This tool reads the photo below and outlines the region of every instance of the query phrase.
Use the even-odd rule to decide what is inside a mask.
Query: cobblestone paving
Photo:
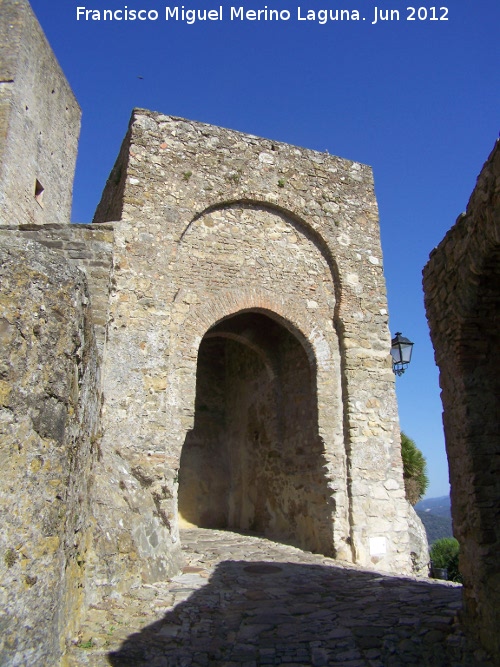
[[[126,597],[106,600],[100,607],[91,609],[78,640],[68,651],[67,666],[203,667],[217,664],[228,667],[291,666],[397,667],[404,665],[417,667],[474,666],[494,667],[484,652],[464,637],[455,617],[461,605],[461,589],[458,585],[432,580],[390,576],[362,569],[261,538],[227,532],[196,529],[182,532],[186,563],[183,572],[170,581],[140,587]]]

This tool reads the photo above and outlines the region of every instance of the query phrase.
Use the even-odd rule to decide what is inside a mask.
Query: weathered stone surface
[[[112,261],[114,237],[112,226],[108,225],[102,225],[97,228],[95,225],[44,224],[46,225],[6,225],[0,229],[0,234],[5,230],[13,237],[33,240],[55,251],[60,255],[67,259],[69,264],[80,268],[86,274],[92,305],[92,317],[98,351],[101,357],[103,353],[108,315],[108,310],[110,286],[110,274]]]
[[[428,576],[429,572],[429,551],[426,532],[422,522],[411,504],[407,502],[408,514],[408,518],[410,541],[410,553],[413,565],[413,572],[421,576]]]
[[[72,187],[80,125],[81,110],[35,17],[27,0],[0,0],[0,225],[27,224],[68,223],[72,199]]]
[[[464,581],[464,613],[471,627],[485,645],[500,658],[500,562],[498,556],[500,545],[500,422],[500,377],[497,360],[500,338],[500,146],[499,141],[484,166],[466,210],[433,253],[424,271],[425,302],[437,363],[440,369],[440,381],[444,411],[443,418],[450,473],[453,525],[455,534],[460,543],[460,567]]]
[[[99,404],[97,357],[85,276],[54,253],[31,241],[16,239],[6,232],[0,236],[0,469],[0,503],[3,509],[0,537],[0,618],[1,625],[0,662],[5,665],[38,664],[57,664],[64,637],[74,632],[85,609],[86,561],[90,538],[91,516],[92,470],[98,448]]]

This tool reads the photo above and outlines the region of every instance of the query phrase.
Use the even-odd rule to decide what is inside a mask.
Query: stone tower
[[[0,10],[2,17],[0,24],[0,225],[25,224],[68,223],[70,218],[73,182],[81,115],[79,106],[38,23],[27,0],[0,0]]]

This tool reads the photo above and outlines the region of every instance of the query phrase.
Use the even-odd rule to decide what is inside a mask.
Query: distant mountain
[[[435,515],[444,517],[451,518],[451,505],[449,496],[443,496],[441,497],[426,499],[419,502],[415,505],[415,510],[418,512],[422,512],[431,513]]]
[[[415,505],[415,509],[418,515],[421,519],[426,531],[429,544],[431,545],[438,539],[445,537],[453,537],[452,529],[450,500],[449,496],[443,496],[438,498],[432,498],[421,501]]]
[[[423,512],[417,511],[417,514],[420,518],[425,528],[429,545],[431,546],[435,541],[444,537],[453,537],[451,518],[442,517],[428,512]]]

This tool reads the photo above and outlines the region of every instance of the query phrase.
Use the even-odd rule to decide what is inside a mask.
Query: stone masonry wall
[[[424,271],[425,303],[440,376],[444,411],[443,418],[450,473],[454,533],[460,543],[460,567],[464,581],[464,615],[470,627],[489,650],[500,658],[500,571],[498,555],[500,547],[500,380],[497,361],[500,341],[500,146],[498,142],[482,170],[466,210],[432,254]]]
[[[35,17],[27,0],[0,0],[0,225],[25,224],[67,223],[70,218],[73,179],[80,126],[80,108]]]
[[[0,664],[5,665],[57,665],[66,639],[74,634],[86,605],[86,564],[91,548],[92,510],[92,477],[99,446],[100,397],[97,358],[88,293],[84,275],[55,253],[29,240],[15,238],[13,234],[2,232],[0,236],[0,466],[0,503],[3,509],[0,539]]]
[[[111,593],[117,594],[140,581],[157,580],[178,569],[180,561],[175,549],[164,551],[165,540],[156,537],[156,517],[162,515],[159,500],[164,492],[161,486],[150,488],[151,480],[140,466],[130,465],[121,455],[122,446],[129,441],[133,428],[125,437],[118,440],[108,449],[104,450],[99,443],[99,459],[93,468],[92,503],[93,526],[85,559],[86,571],[92,584],[86,591],[86,601],[92,603]],[[111,225],[47,225],[38,227],[27,225],[13,226],[0,229],[0,239],[16,239],[20,242],[32,240],[52,250],[51,256],[78,269],[81,281],[86,277],[92,305],[92,325],[97,345],[95,362],[100,362],[105,355],[114,235]],[[150,547],[151,542],[157,546],[158,562],[152,564],[141,555]],[[112,357],[109,364],[118,366],[116,358]],[[165,529],[161,518],[159,531]],[[130,533],[131,523],[133,527],[134,540]],[[101,392],[101,384],[95,391]],[[128,529],[119,529],[126,524]]]
[[[95,215],[94,223],[122,219],[114,223],[115,247],[104,382],[105,404],[103,452],[118,451],[158,507],[146,529],[125,516],[133,549],[139,548],[143,561],[167,570],[178,567],[177,482],[183,443],[194,424],[197,350],[205,333],[220,321],[245,311],[265,313],[293,333],[307,350],[316,375],[319,436],[323,444],[333,521],[330,529],[337,556],[399,573],[410,570],[407,505],[404,496],[394,381],[389,354],[390,342],[377,213],[371,170],[366,166],[307,150],[143,110],[134,111],[126,139]],[[127,488],[129,478],[120,480],[116,483]]]
[[[27,225],[7,226],[0,229],[0,234],[4,232],[17,238],[29,239],[55,251],[59,255],[67,260],[69,264],[78,267],[85,273],[91,298],[94,330],[99,354],[103,355],[108,314],[109,295],[114,236],[112,226],[108,225],[95,226],[78,224],[70,225],[46,224],[42,226]]]

